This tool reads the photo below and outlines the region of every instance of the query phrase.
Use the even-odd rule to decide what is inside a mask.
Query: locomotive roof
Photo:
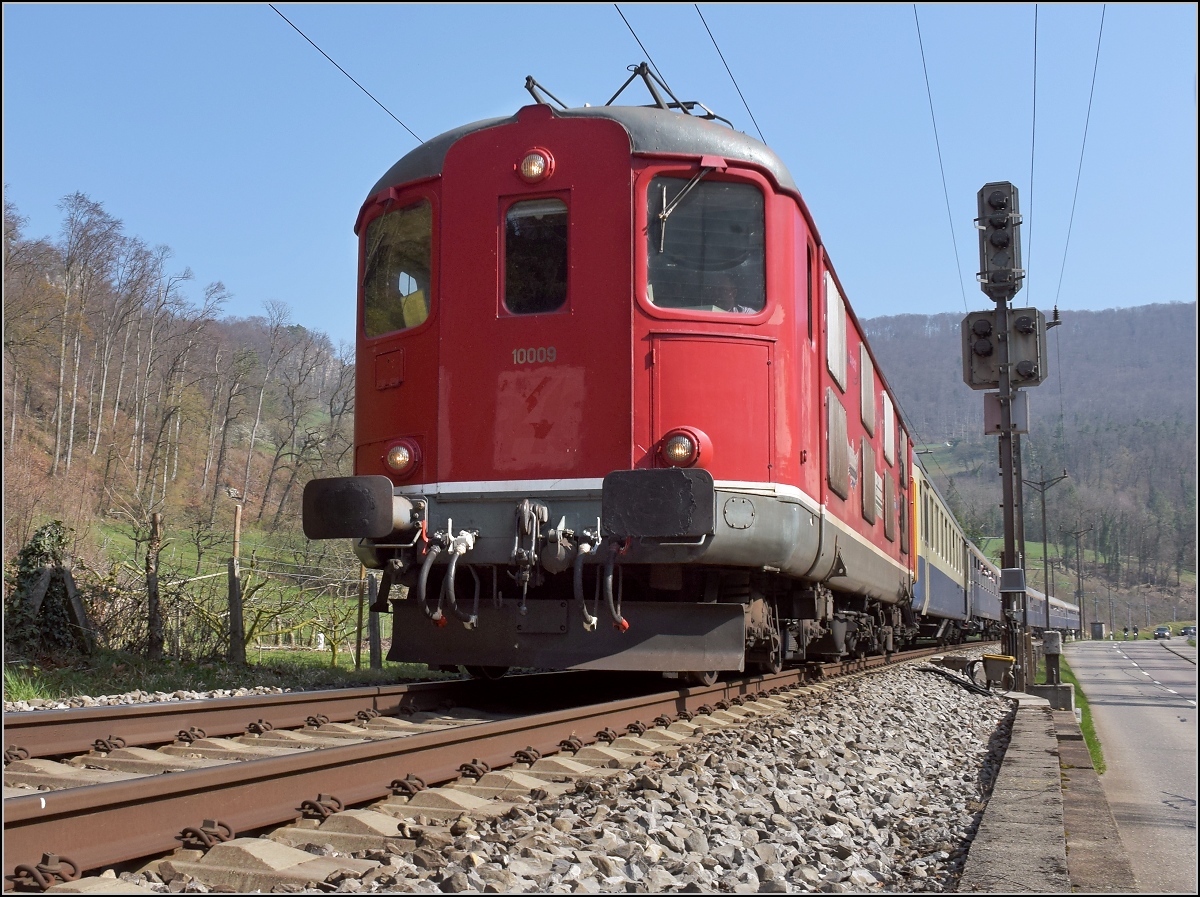
[[[765,144],[740,132],[700,117],[653,107],[631,106],[596,106],[552,111],[557,118],[603,118],[618,122],[628,134],[632,153],[661,153],[702,156],[711,155],[753,163],[768,171],[781,188],[799,193],[792,176],[778,156]],[[482,120],[453,129],[425,142],[401,158],[373,187],[370,196],[395,185],[441,175],[447,150],[457,141],[474,132],[517,122],[514,115]]]

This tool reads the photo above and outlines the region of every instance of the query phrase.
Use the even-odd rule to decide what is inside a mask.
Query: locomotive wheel
[[[485,666],[465,665],[463,668],[468,675],[473,679],[489,681],[497,680],[504,676],[508,671],[510,667],[494,666]]]
[[[779,673],[783,669],[782,639],[779,622],[774,606],[768,602],[767,607],[767,619],[770,635],[770,643],[769,652],[764,655],[760,653],[757,658],[751,665],[754,671],[767,675]]]
[[[716,683],[718,676],[717,671],[713,670],[707,671],[689,671],[682,674],[684,679],[689,685],[702,686],[711,686]]]
[[[782,647],[781,640],[777,633],[773,633],[770,652],[767,659],[758,660],[753,663],[753,667],[756,671],[765,675],[776,674],[782,671],[783,667]]]
[[[755,670],[765,675],[780,673],[783,667],[782,658],[778,652],[773,652],[770,660],[755,662]]]

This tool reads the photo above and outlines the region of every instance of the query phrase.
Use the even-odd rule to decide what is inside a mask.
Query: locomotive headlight
[[[672,466],[686,466],[693,462],[698,452],[698,447],[691,437],[683,432],[666,440],[663,445],[662,452],[664,459]]]
[[[663,462],[672,467],[692,467],[702,462],[706,464],[711,461],[712,451],[711,442],[704,433],[690,428],[677,428],[667,433],[660,442],[659,452]]]
[[[552,174],[554,165],[553,157],[548,151],[540,148],[535,148],[527,152],[517,165],[518,174],[527,182],[534,183],[546,179]]]
[[[384,459],[387,467],[399,477],[403,477],[412,473],[418,465],[420,457],[418,448],[414,440],[404,439],[390,446]]]

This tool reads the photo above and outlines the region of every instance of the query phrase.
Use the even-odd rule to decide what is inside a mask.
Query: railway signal
[[[1009,300],[1022,288],[1025,271],[1021,268],[1021,261],[1019,196],[1017,188],[1010,182],[990,182],[978,192],[978,211],[977,226],[979,230],[980,258],[980,270],[977,276],[984,292],[997,301]]]
[[[1047,324],[1043,313],[1034,308],[1013,308],[1006,311],[1009,326],[1006,334],[999,324],[997,310],[970,312],[961,324],[963,347],[963,377],[968,386],[977,390],[994,390],[1000,387],[1000,371],[1001,341],[1007,342],[1007,350],[1010,385],[1015,388],[1038,386],[1045,378],[1047,366],[1046,337]]]
[[[1019,194],[1012,182],[988,182],[977,194],[980,266],[977,277],[983,292],[995,302],[995,311],[970,313],[963,322],[963,378],[972,389],[997,389],[994,400],[999,406],[1000,425],[997,429],[1003,494],[1004,540],[1002,578],[1021,572],[1021,582],[1008,590],[1002,588],[1006,654],[1020,658],[1016,671],[1017,688],[1024,691],[1028,666],[1021,629],[1017,621],[1017,609],[1025,604],[1022,558],[1018,549],[1020,510],[1019,440],[1014,431],[1012,408],[1016,385],[1013,328],[1008,304],[1023,285],[1024,272],[1021,267]],[[1041,374],[1041,366],[1035,363],[1023,367],[1028,374]]]

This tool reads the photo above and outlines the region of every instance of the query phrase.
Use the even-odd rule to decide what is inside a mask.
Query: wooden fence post
[[[153,660],[161,660],[163,655],[164,635],[158,583],[158,557],[161,550],[161,536],[162,515],[156,512],[151,515],[151,527],[146,562],[146,580],[148,600],[148,659]]]
[[[373,610],[369,614],[368,624],[369,634],[369,653],[371,669],[382,669],[381,643],[380,636],[380,614]],[[378,582],[374,573],[367,575],[368,583],[369,605],[374,607],[378,594]]]
[[[358,601],[356,635],[355,662],[355,669],[357,673],[361,668],[361,662],[364,609],[364,580],[365,568],[360,564],[360,573],[358,587]]]
[[[229,596],[229,649],[228,658],[231,663],[242,665],[246,664],[245,641],[239,556],[240,544],[240,531],[242,506],[238,504],[235,508],[233,555],[229,562],[228,590]]]

